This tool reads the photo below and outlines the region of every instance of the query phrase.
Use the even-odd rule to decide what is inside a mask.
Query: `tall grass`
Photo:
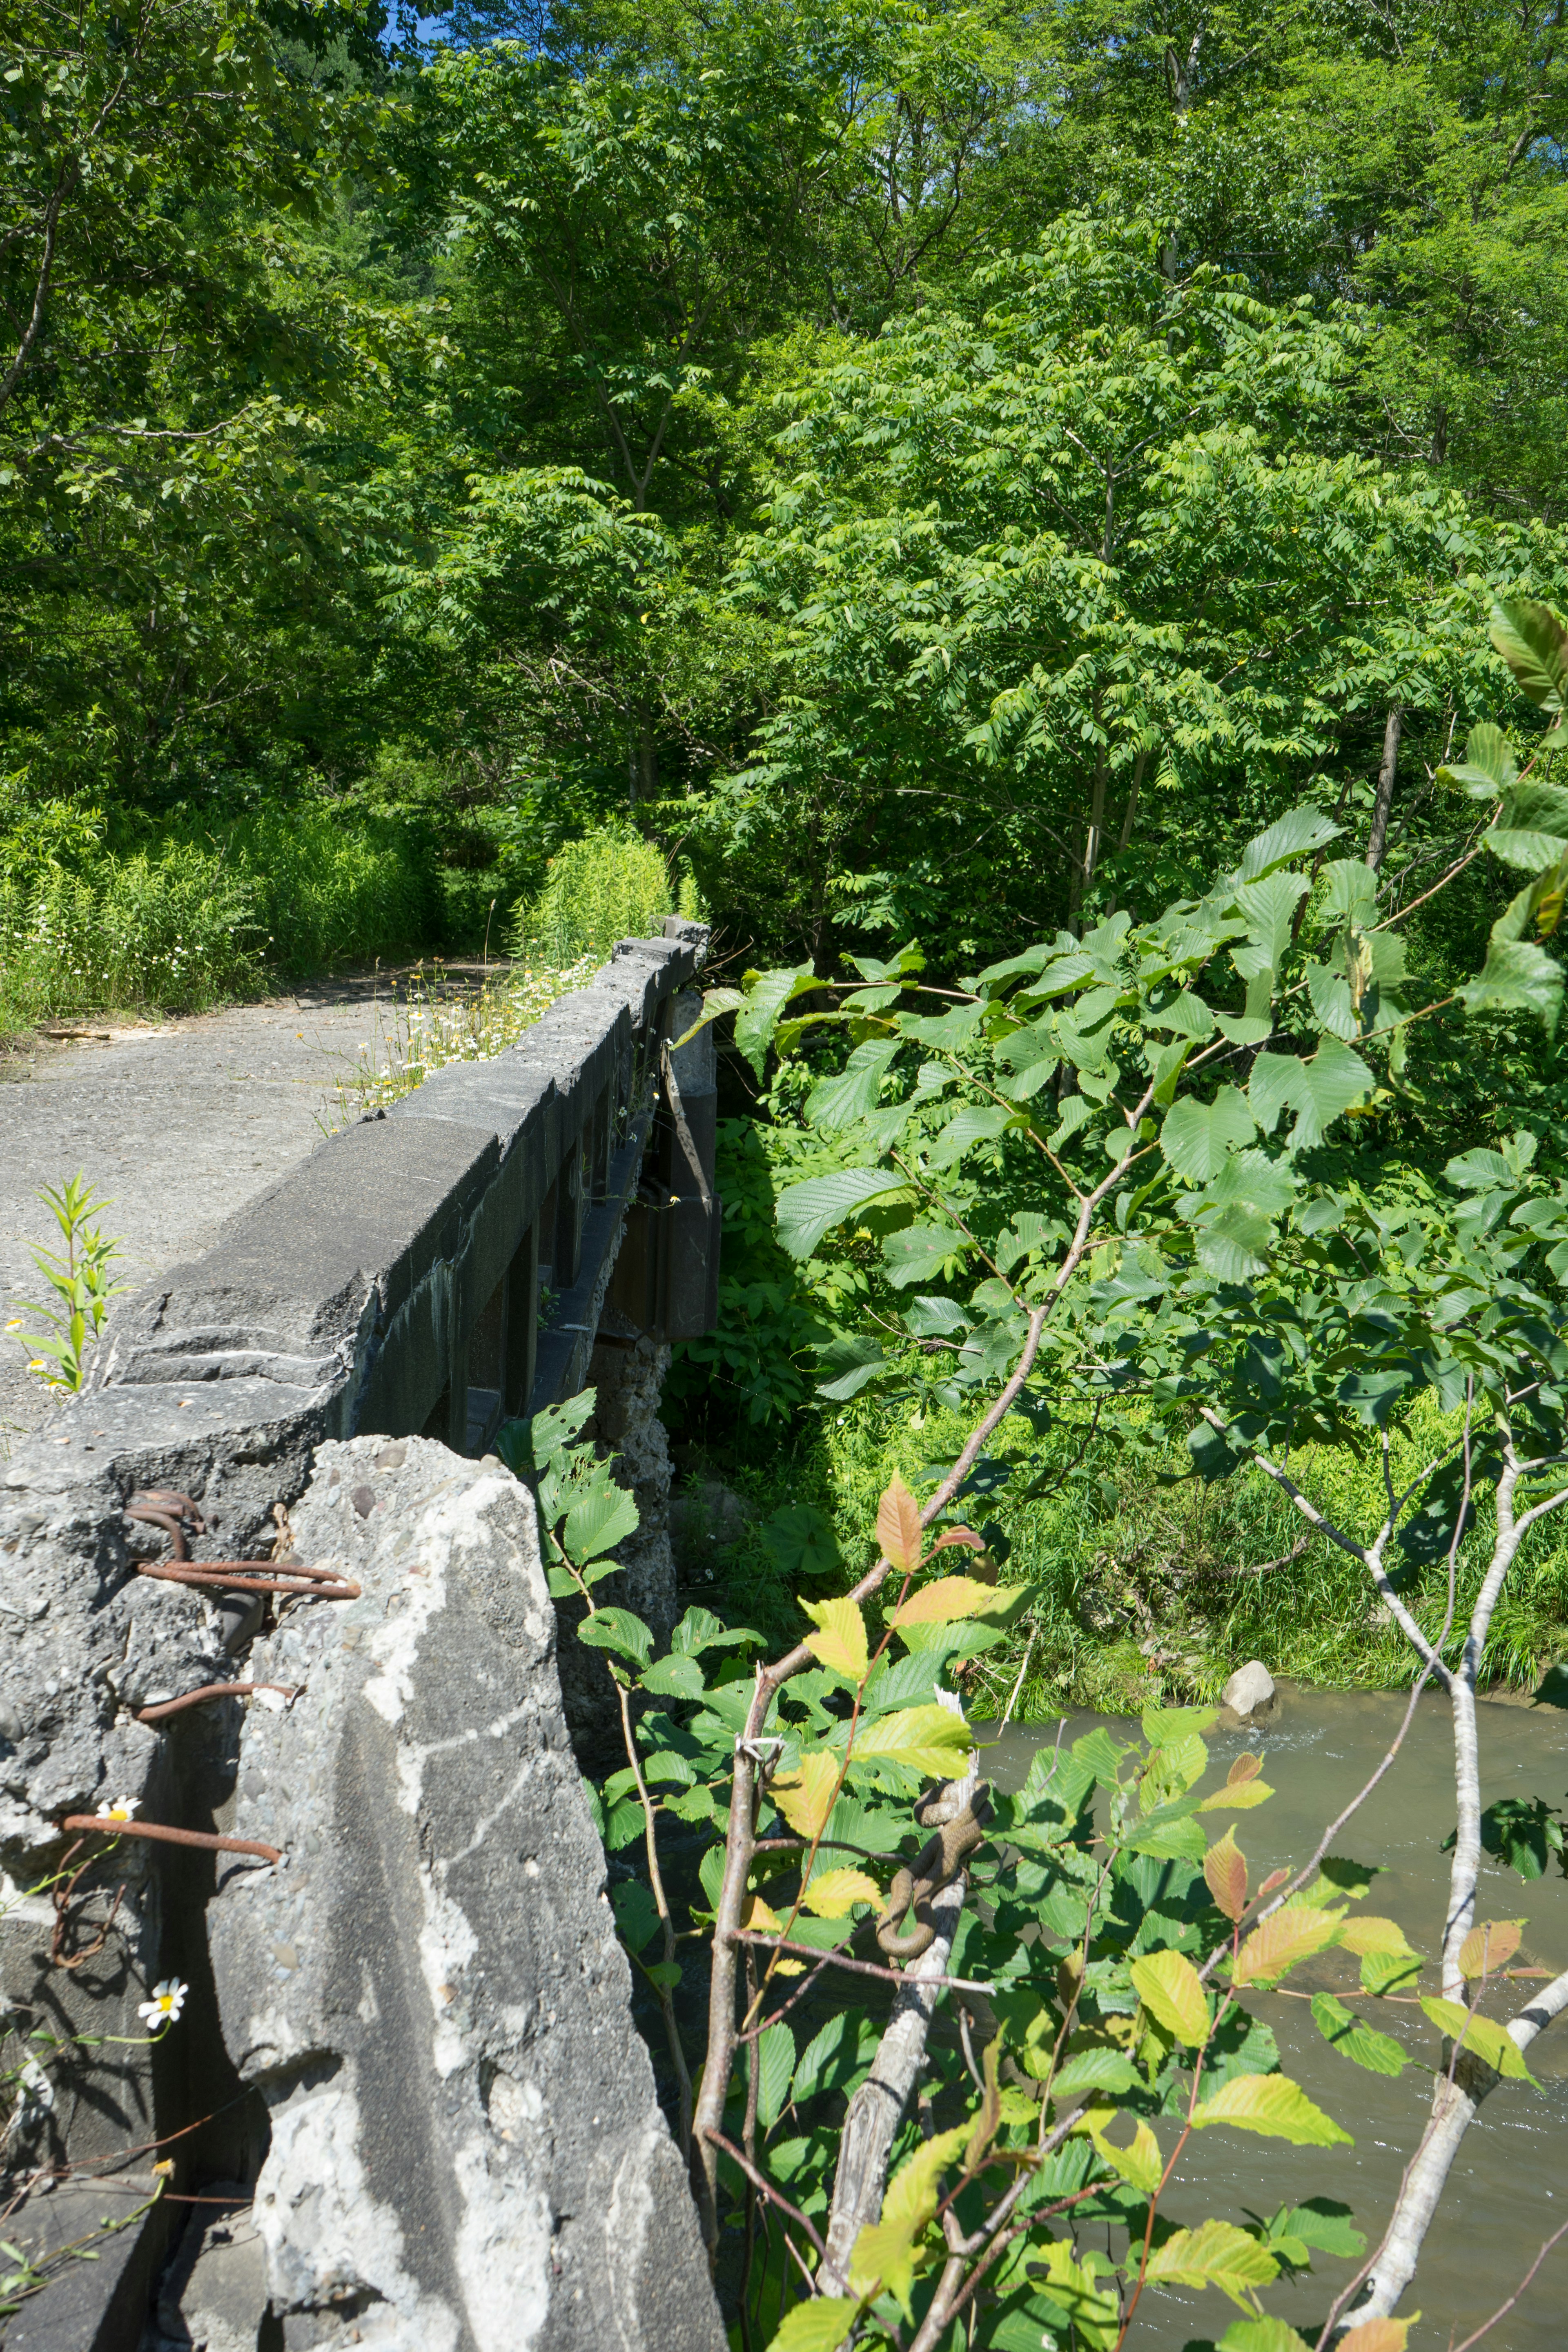
[[[658,846],[630,833],[606,827],[564,845],[550,862],[543,888],[536,898],[519,908],[511,925],[511,951],[521,961],[538,961],[559,969],[588,957],[602,962],[619,938],[657,934],[675,908],[664,857]]]
[[[153,845],[69,867],[49,866],[0,878],[0,1033],[109,1006],[184,1013],[264,990],[269,980],[416,952],[427,941],[439,912],[439,891],[424,836],[395,819],[308,809],[271,811],[237,822],[223,835],[173,830]]]

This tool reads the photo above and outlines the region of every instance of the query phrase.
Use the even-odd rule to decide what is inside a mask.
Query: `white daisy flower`
[[[153,2029],[178,2021],[188,1990],[187,1985],[174,1977],[155,1985],[150,2000],[139,2006],[138,2016]]]
[[[132,1820],[140,1808],[140,1800],[123,1798],[111,1802],[106,1801],[100,1804],[97,1810],[97,1817],[100,1819],[126,1822]]]

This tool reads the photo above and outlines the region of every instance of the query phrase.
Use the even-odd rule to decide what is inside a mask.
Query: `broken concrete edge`
[[[157,1739],[129,1718],[136,1707],[221,1678],[235,1620],[197,1591],[138,1579],[136,1560],[162,1556],[163,1538],[125,1523],[122,1506],[138,1488],[164,1487],[196,1497],[208,1526],[191,1546],[195,1559],[252,1558],[302,1490],[313,1448],[367,1425],[396,1437],[423,1427],[474,1314],[545,1191],[536,1147],[580,1133],[632,1048],[650,1066],[653,1024],[700,961],[707,935],[623,943],[592,986],[557,1003],[508,1055],[436,1076],[391,1118],[347,1129],[237,1219],[204,1257],[140,1294],[114,1319],[91,1385],[14,1456],[0,1477],[0,1622],[22,1631],[0,1673],[0,1863],[23,1869],[57,1838],[62,1814],[128,1795],[142,1801]],[[635,1183],[648,1118],[647,1099],[626,1103],[632,1130],[613,1159],[607,1194],[583,1219],[581,1271],[554,1302],[524,1408],[534,1412],[581,1387]],[[465,1109],[531,1100],[552,1114],[543,1132],[528,1118],[501,1131],[414,1108],[448,1076],[463,1083]]]

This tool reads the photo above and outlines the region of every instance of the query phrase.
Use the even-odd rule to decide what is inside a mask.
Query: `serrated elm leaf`
[[[1327,2146],[1353,2143],[1352,2137],[1316,2105],[1296,2084],[1281,2074],[1237,2076],[1194,2110],[1192,2120],[1194,2129],[1222,2123],[1283,2139],[1297,2146]]]

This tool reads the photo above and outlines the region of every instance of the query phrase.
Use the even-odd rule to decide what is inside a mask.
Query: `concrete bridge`
[[[49,2273],[0,2332],[7,2352],[147,2352],[205,2342],[212,2352],[360,2344],[431,2352],[723,2346],[679,2158],[661,2116],[604,1891],[605,1863],[574,1754],[603,1733],[604,1664],[560,1626],[542,1576],[532,1498],[487,1450],[500,1423],[595,1386],[595,1430],[637,1492],[641,1526],[621,1556],[620,1596],[665,1631],[675,1614],[667,1456],[656,1410],[671,1340],[711,1328],[719,1265],[710,1031],[684,1045],[706,932],[673,922],[663,940],[633,941],[501,1056],[443,1070],[387,1112],[331,1137],[189,1263],[170,1268],[116,1313],[87,1391],[10,1458],[0,1491],[0,1855],[12,1885],[1,1948],[5,1997],[60,2044],[31,2083],[7,2154],[26,2193],[5,2228]],[[179,2024],[148,2048],[137,2009],[171,1977],[188,1987]],[[132,1809],[118,1847],[79,1826],[108,1805]],[[55,2252],[87,2236],[94,2262]]]

